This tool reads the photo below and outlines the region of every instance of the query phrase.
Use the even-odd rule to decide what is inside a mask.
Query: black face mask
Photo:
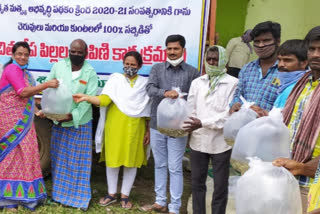
[[[85,60],[85,56],[82,56],[69,54],[70,59],[72,64],[77,66],[81,65],[84,61]]]

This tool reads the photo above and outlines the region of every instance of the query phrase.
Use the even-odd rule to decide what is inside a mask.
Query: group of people
[[[275,22],[267,21],[258,24],[238,39],[242,44],[242,49],[254,50],[259,58],[239,68],[230,61],[231,50],[235,48],[235,44],[230,43],[226,49],[218,45],[209,46],[204,56],[205,74],[201,76],[198,70],[184,61],[183,57],[186,41],[182,35],[170,35],[165,40],[167,60],[152,66],[149,77],[139,76],[138,72],[143,64],[142,56],[134,50],[125,54],[123,60],[123,71],[115,71],[109,78],[100,95],[96,97],[97,87],[97,75],[94,69],[85,59],[87,52],[87,45],[82,39],[73,40],[70,46],[69,57],[53,65],[45,83],[36,85],[27,69],[30,52],[29,45],[25,42],[17,42],[12,49],[12,59],[5,65],[0,81],[0,111],[5,116],[0,118],[0,208],[15,209],[21,205],[33,210],[39,204],[43,203],[47,196],[40,168],[38,147],[33,121],[34,114],[45,118],[45,113],[35,107],[33,95],[48,88],[57,88],[61,79],[73,93],[72,111],[62,120],[54,121],[51,143],[52,177],[52,200],[61,204],[87,210],[91,199],[91,190],[90,183],[92,156],[92,104],[100,107],[100,118],[97,133],[100,133],[102,151],[100,160],[105,161],[108,193],[98,201],[101,206],[107,206],[118,201],[117,187],[120,168],[123,167],[123,177],[120,195],[121,208],[128,209],[134,207],[129,198],[138,168],[147,163],[147,146],[149,142],[153,154],[155,171],[155,182],[154,189],[156,196],[154,203],[144,205],[138,208],[142,211],[166,212],[178,214],[181,206],[181,198],[183,191],[183,171],[182,162],[187,142],[191,147],[192,198],[193,212],[199,214],[206,213],[206,180],[210,159],[214,174],[214,187],[211,210],[212,214],[222,214],[226,212],[230,158],[232,149],[224,140],[223,131],[224,123],[231,114],[239,110],[242,104],[241,95],[249,102],[255,103],[251,108],[261,117],[266,115],[275,106],[283,109],[284,121],[291,131],[291,145],[292,159],[280,158],[272,163],[277,166],[283,166],[299,177],[303,199],[304,212],[307,210],[307,195],[311,185],[317,185],[319,179],[312,179],[320,170],[320,125],[319,110],[320,94],[318,84],[320,76],[320,26],[314,28],[309,32],[304,40],[289,40],[280,45],[281,25]],[[177,87],[189,95],[185,97],[190,112],[189,119],[184,122],[183,129],[189,132],[189,137],[171,137],[157,131],[157,107],[164,98],[177,99],[180,93],[173,89]],[[167,185],[169,175],[170,204],[167,198]],[[254,48],[249,45],[252,39]],[[309,198],[315,197],[311,193]]]
[[[273,165],[286,167],[293,175],[298,176],[301,193],[303,212],[312,211],[312,213],[320,213],[319,206],[320,195],[318,191],[309,192],[310,187],[314,186],[318,186],[319,179],[313,179],[316,175],[317,167],[320,168],[319,162],[320,158],[320,142],[319,137],[320,129],[318,109],[319,103],[319,88],[318,86],[320,74],[320,26],[315,27],[309,31],[304,40],[290,40],[286,41],[280,46],[280,42],[281,28],[280,24],[273,22],[264,22],[256,25],[251,34],[253,42],[253,48],[259,58],[243,66],[239,74],[239,82],[232,101],[230,104],[230,115],[240,109],[242,104],[240,97],[244,97],[247,101],[256,103],[250,108],[257,112],[259,117],[266,116],[273,107],[282,108],[284,122],[290,130],[290,137],[291,143],[290,150],[292,159],[284,158],[279,158],[273,161]],[[312,201],[317,206],[308,207]]]
[[[86,93],[95,96],[97,87],[97,78],[95,70],[85,60],[87,45],[81,40],[76,40],[71,43],[69,57],[54,65],[45,83],[37,85],[28,70],[28,64],[30,53],[30,48],[27,42],[17,42],[12,49],[12,58],[4,67],[0,81],[0,106],[3,116],[0,122],[1,147],[0,176],[0,207],[14,210],[21,205],[33,210],[38,204],[42,204],[47,195],[41,172],[37,139],[33,121],[34,115],[43,116],[42,112],[35,106],[34,95],[48,88],[59,88],[59,79],[63,81],[73,93]],[[53,187],[52,196],[54,200],[63,204],[87,210],[91,196],[90,180],[91,170],[92,136],[92,112],[91,105],[87,103],[77,104],[73,103],[71,112],[62,121],[54,121],[51,142],[51,152]]]

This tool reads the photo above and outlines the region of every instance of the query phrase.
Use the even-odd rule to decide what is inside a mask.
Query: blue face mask
[[[20,67],[22,70],[27,69],[28,65],[28,63],[22,66],[20,65],[13,59],[13,62],[12,63]]]
[[[298,81],[305,73],[305,71],[301,71],[285,72],[280,72],[279,70],[278,75],[278,76],[280,80],[280,86],[278,90],[278,93],[280,93],[290,85]]]

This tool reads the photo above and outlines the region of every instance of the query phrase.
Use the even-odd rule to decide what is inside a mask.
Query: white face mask
[[[175,67],[180,64],[183,60],[183,54],[181,57],[175,60],[170,60],[167,56],[167,62],[168,62],[174,67]]]

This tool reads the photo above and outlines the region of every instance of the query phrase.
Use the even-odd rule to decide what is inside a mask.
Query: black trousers
[[[214,184],[214,191],[212,195],[212,199],[211,206],[212,214],[225,214],[226,210],[227,203],[228,197],[228,187],[229,167],[230,163],[231,149],[219,154],[212,154],[204,153],[193,150],[191,150],[191,166],[192,188],[192,198],[193,214],[206,214],[206,181],[208,170],[208,165],[211,158],[212,163]]]
[[[238,78],[239,73],[241,69],[239,68],[232,67],[228,67],[227,73],[232,76]]]

